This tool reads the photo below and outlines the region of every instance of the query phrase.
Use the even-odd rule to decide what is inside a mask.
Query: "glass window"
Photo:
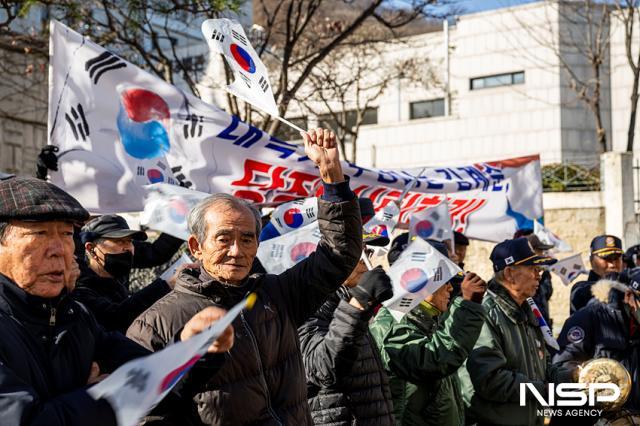
[[[410,105],[410,119],[428,118],[430,117],[445,116],[445,105],[444,98],[440,98],[438,99],[429,100],[425,101],[413,102]]]
[[[377,117],[378,109],[376,108],[369,108],[363,112],[362,125],[366,125],[377,124],[378,120],[378,115]],[[318,116],[319,126],[335,129],[339,127],[331,114],[325,114]],[[351,128],[355,127],[357,119],[357,113],[355,110],[351,110],[344,113],[345,120],[344,127]],[[336,112],[335,114],[341,122],[342,112]]]
[[[525,80],[524,73],[525,72],[521,71],[520,72],[508,73],[490,76],[476,78],[470,79],[470,90],[476,90],[486,88],[490,88],[504,86],[519,84],[524,84]]]

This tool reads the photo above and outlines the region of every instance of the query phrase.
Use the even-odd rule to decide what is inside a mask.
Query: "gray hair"
[[[206,198],[199,202],[190,212],[188,218],[188,228],[190,233],[194,235],[201,244],[206,239],[207,225],[205,219],[206,212],[212,207],[218,204],[223,204],[236,209],[248,209],[253,215],[255,220],[256,232],[256,239],[260,235],[262,227],[260,211],[253,205],[245,200],[226,193],[217,193]]]
[[[504,269],[496,272],[495,271],[494,277],[494,281],[501,285],[504,285]]]

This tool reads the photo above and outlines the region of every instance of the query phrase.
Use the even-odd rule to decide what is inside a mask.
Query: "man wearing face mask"
[[[570,304],[570,314],[572,315],[587,304],[592,298],[591,288],[594,283],[603,278],[617,277],[622,271],[624,267],[622,243],[620,239],[611,235],[602,235],[594,238],[591,243],[591,251],[590,260],[592,268],[586,281],[575,283],[571,289]]]
[[[89,308],[103,327],[107,330],[125,332],[134,319],[170,291],[175,281],[175,275],[168,282],[159,278],[136,293],[129,293],[129,275],[133,265],[135,250],[134,241],[143,241],[147,239],[146,233],[130,229],[125,219],[117,215],[110,214],[101,216],[90,221],[82,228],[81,238],[85,248],[87,266],[77,283],[74,293],[75,298]]]

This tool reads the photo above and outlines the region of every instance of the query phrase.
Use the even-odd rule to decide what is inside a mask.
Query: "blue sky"
[[[530,3],[539,0],[463,0],[455,4],[464,8],[464,13],[470,13],[506,7],[526,3]]]

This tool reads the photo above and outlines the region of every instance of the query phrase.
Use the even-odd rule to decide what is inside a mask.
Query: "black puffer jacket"
[[[130,293],[127,282],[122,283],[113,278],[101,277],[87,267],[79,279],[73,292],[73,296],[91,310],[100,324],[106,329],[112,331],[118,331],[124,334],[133,321],[147,309],[171,290],[168,284],[163,280],[158,278],[149,285],[134,293]]]
[[[192,315],[207,306],[215,305],[229,308],[249,292],[257,292],[258,300],[252,310],[244,312],[234,321],[235,341],[221,370],[214,375],[208,369],[207,363],[196,364],[184,384],[181,394],[192,397],[202,423],[215,425],[270,424],[303,425],[312,423],[306,396],[305,374],[300,351],[297,328],[322,305],[328,295],[334,292],[353,270],[360,256],[362,240],[360,215],[357,200],[335,203],[319,200],[319,225],[323,235],[316,251],[305,260],[280,275],[251,274],[240,286],[227,286],[193,270],[185,270],[180,276],[174,290],[158,302],[137,319],[128,330],[128,336],[150,349],[156,350],[165,346]]]
[[[307,376],[308,396],[314,425],[394,425],[391,393],[389,387],[388,380],[374,342],[368,331],[368,322],[372,313],[368,310],[362,311],[348,304],[348,293],[341,289],[329,298],[319,310],[299,330],[301,346]]]
[[[109,404],[103,400],[95,401],[85,390],[92,362],[97,361],[103,373],[108,373],[129,360],[146,355],[148,351],[118,333],[107,333],[97,324],[94,318],[84,307],[67,296],[62,296],[55,299],[44,299],[28,295],[9,279],[0,273],[0,425],[116,425],[115,415]]]

